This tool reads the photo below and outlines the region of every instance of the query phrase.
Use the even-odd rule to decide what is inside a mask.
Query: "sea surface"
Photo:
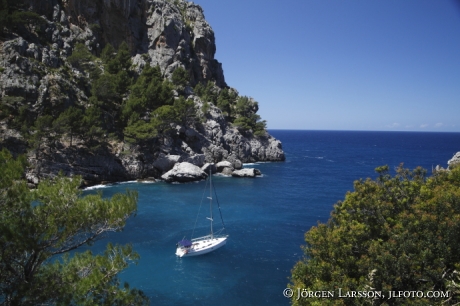
[[[149,296],[153,305],[289,305],[289,300],[283,297],[283,291],[289,282],[290,272],[295,263],[304,256],[300,247],[304,242],[304,233],[319,222],[326,222],[335,203],[343,199],[346,192],[353,190],[353,180],[377,177],[374,168],[387,164],[392,171],[402,162],[406,168],[425,167],[430,175],[436,165],[447,166],[447,162],[460,148],[460,133],[373,132],[353,131],[308,131],[270,130],[271,134],[282,142],[286,157],[286,162],[260,163],[244,165],[260,169],[263,175],[254,179],[213,176],[226,229],[226,233],[230,235],[225,246],[211,253],[197,257],[177,258],[175,254],[176,242],[185,237],[189,239],[197,219],[194,238],[209,232],[209,206],[207,200],[201,206],[205,182],[183,184],[151,183],[124,183],[85,190],[86,194],[101,191],[106,198],[130,188],[139,192],[138,215],[129,219],[123,232],[111,233],[90,248],[95,252],[103,251],[108,241],[122,244],[131,243],[141,256],[138,265],[132,265],[120,274],[120,278]],[[222,228],[218,211],[214,211],[215,229]]]

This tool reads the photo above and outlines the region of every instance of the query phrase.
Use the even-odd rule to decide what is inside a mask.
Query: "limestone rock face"
[[[183,162],[181,163],[177,163],[172,169],[161,176],[162,179],[168,182],[182,182],[180,183],[195,181],[205,179],[207,176],[207,174],[197,166],[194,165],[187,162]]]
[[[206,160],[210,162],[224,160],[230,161],[235,169],[241,168],[241,162],[246,163],[260,161],[284,161],[285,157],[281,142],[268,134],[262,137],[246,136],[240,133],[237,128],[226,122],[221,112],[217,107],[211,106],[211,116],[199,131],[204,138],[197,138],[203,145],[203,152],[206,156]],[[189,147],[193,147],[192,143]],[[209,144],[204,143],[209,142]]]
[[[148,62],[153,66],[159,65],[165,76],[169,77],[177,67],[183,67],[191,72],[192,84],[202,81],[215,80],[219,87],[226,86],[222,65],[214,57],[216,50],[214,31],[205,19],[202,8],[194,3],[181,0],[174,1],[164,0],[105,0],[101,1],[87,0],[68,0],[61,3],[57,0],[49,0],[44,4],[42,0],[25,0],[28,6],[41,15],[56,23],[60,23],[61,27],[53,29],[49,28],[47,32],[60,49],[67,43],[68,47],[72,46],[65,37],[72,34],[92,49],[99,52],[107,42],[116,48],[123,42],[127,42],[133,52],[134,58],[134,64],[141,67]],[[59,65],[56,55],[50,55],[48,51],[43,54],[44,60],[48,65]]]
[[[147,1],[146,8],[147,12],[146,23],[146,30],[147,42],[144,41],[140,42],[139,48],[148,53],[148,60],[152,66],[159,65],[163,73],[169,77],[176,68],[182,67],[190,71],[191,78],[191,83],[195,84],[200,81],[215,80],[217,85],[221,87],[226,85],[223,72],[222,66],[214,57],[216,50],[215,39],[213,30],[204,18],[203,11],[200,6],[189,2],[181,1],[177,1],[177,6],[175,3],[162,0],[156,0],[152,1]],[[147,61],[138,56],[134,61],[142,65]]]
[[[158,169],[163,173],[168,171],[172,169],[177,162],[179,161],[180,157],[180,155],[166,155],[162,153],[155,161],[153,164],[154,167]]]
[[[77,148],[66,148],[59,152],[53,152],[48,156],[43,154],[39,156],[30,154],[28,160],[31,167],[26,171],[26,176],[29,181],[36,184],[43,178],[47,178],[53,177],[62,170],[63,175],[70,176],[81,175],[89,186],[102,182],[112,182],[135,178],[135,176],[129,174],[129,170],[124,167],[121,160],[112,155],[107,152],[96,155],[91,153],[86,150]]]

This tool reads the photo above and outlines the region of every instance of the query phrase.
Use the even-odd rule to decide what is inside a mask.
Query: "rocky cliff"
[[[175,124],[169,134],[160,141],[140,144],[128,144],[123,141],[106,140],[104,146],[90,149],[76,139],[73,144],[64,138],[57,139],[37,144],[31,149],[30,141],[25,139],[23,128],[6,123],[26,112],[29,117],[37,118],[43,115],[57,116],[58,112],[70,106],[88,107],[92,84],[87,83],[88,74],[72,67],[68,61],[78,43],[82,43],[96,56],[100,55],[102,49],[107,43],[117,47],[123,42],[128,42],[132,53],[132,71],[139,75],[146,65],[159,66],[164,77],[170,79],[174,71],[180,67],[186,70],[190,77],[190,86],[186,87],[182,95],[193,100],[198,110],[208,103],[194,94],[192,87],[199,83],[213,82],[217,91],[228,87],[225,81],[222,66],[214,57],[216,50],[214,32],[204,17],[203,10],[196,4],[180,0],[53,0],[49,1],[25,0],[27,8],[43,16],[44,21],[39,24],[24,23],[26,27],[10,29],[0,43],[0,94],[3,106],[16,110],[15,115],[3,113],[0,130],[2,134],[0,146],[5,147],[16,153],[28,153],[30,167],[26,175],[31,182],[37,183],[41,177],[54,176],[60,171],[67,175],[81,175],[90,184],[106,181],[116,181],[149,177],[158,178],[173,167],[175,163],[185,161],[200,166],[206,163],[226,160],[236,165],[242,162],[269,161],[283,161],[285,157],[280,142],[268,134],[256,136],[250,131],[242,132],[230,122],[221,110],[210,102],[206,112],[201,114],[203,120],[190,125]],[[96,67],[101,63],[95,61],[90,64]],[[34,131],[32,137],[40,132]]]
[[[79,40],[84,41],[87,46],[96,52],[100,52],[103,46],[108,42],[117,48],[122,42],[127,42],[133,51],[134,61],[141,69],[147,60],[152,66],[159,65],[166,76],[170,76],[174,69],[181,65],[192,72],[192,83],[210,80],[216,81],[218,86],[222,87],[226,86],[222,66],[214,57],[216,50],[214,32],[205,19],[202,8],[194,3],[181,0],[172,1],[162,0],[61,0],[53,0],[44,2],[39,0],[26,0],[27,5],[33,10],[47,17],[50,23],[45,31],[53,43],[58,45],[57,51],[65,45],[68,52],[68,46]],[[148,55],[146,59],[141,54]]]

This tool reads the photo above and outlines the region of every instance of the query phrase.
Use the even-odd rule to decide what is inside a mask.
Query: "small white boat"
[[[207,218],[210,222],[210,228],[211,230],[209,235],[204,236],[196,238],[190,240],[184,239],[180,241],[176,244],[177,248],[175,254],[180,257],[184,257],[202,255],[213,251],[225,245],[228,235],[219,234],[226,229],[224,227],[216,234],[214,234],[213,229],[212,202],[213,201],[212,194],[212,185],[211,172],[209,175],[210,195],[208,198],[210,201],[210,214],[211,216]],[[222,224],[224,225],[222,217],[221,213]],[[220,212],[220,205],[219,210]]]
[[[192,241],[187,240],[183,240],[178,242],[178,246],[176,250],[176,255],[180,257],[195,256],[205,254],[213,251],[217,249],[226,244],[227,235],[209,235],[190,240]]]

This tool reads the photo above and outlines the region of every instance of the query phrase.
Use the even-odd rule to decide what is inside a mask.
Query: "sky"
[[[344,130],[401,131],[437,131],[460,132],[460,0],[227,0],[194,0],[203,8],[205,17],[215,32],[217,51],[215,57],[222,65],[227,84],[235,89],[242,95],[252,97],[259,102],[259,113],[269,129]]]

